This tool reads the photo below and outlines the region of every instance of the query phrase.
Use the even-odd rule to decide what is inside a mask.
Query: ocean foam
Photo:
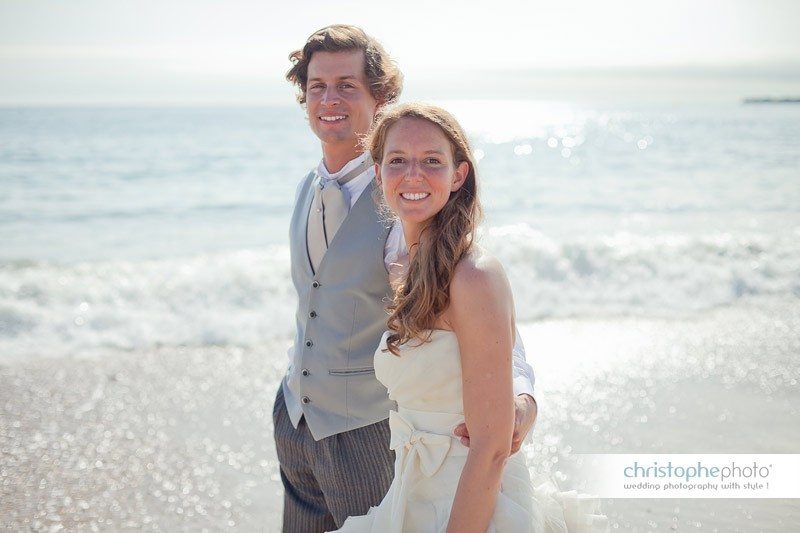
[[[274,247],[264,251],[243,251],[178,259],[84,263],[62,266],[46,263],[7,265],[0,269],[0,359],[19,356],[88,355],[103,349],[135,350],[165,345],[253,345],[278,337],[288,338],[292,331],[295,300],[289,276],[288,247]]]
[[[268,341],[291,338],[296,300],[290,280],[288,246],[273,246],[266,249],[158,260],[97,262],[66,265],[31,262],[8,264],[0,268],[0,361],[19,356],[85,355],[110,349],[137,350],[160,346],[259,345]],[[479,241],[502,261],[513,286],[519,322],[548,318],[615,315],[676,316],[733,303],[746,296],[774,295],[800,297],[800,250],[795,239],[761,235],[744,236],[719,233],[698,236],[621,233],[559,240],[523,224],[489,228]]]
[[[674,316],[728,304],[748,295],[800,295],[800,250],[794,238],[759,235],[744,236],[721,233],[693,236],[672,234],[642,235],[626,232],[560,241],[522,224],[489,229],[482,237],[481,243],[503,261],[514,290],[518,319],[522,321],[553,317],[620,315]]]

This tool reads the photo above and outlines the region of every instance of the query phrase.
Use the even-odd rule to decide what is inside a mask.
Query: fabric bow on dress
[[[390,533],[402,533],[409,489],[415,484],[420,475],[431,477],[435,475],[447,457],[452,445],[453,437],[443,434],[416,429],[413,424],[396,411],[390,411],[389,422],[391,432],[390,447],[396,454],[395,480],[399,482],[393,493],[392,516]]]
[[[421,472],[429,478],[436,473],[449,452],[452,440],[450,436],[419,430],[395,411],[390,411],[389,423],[391,432],[390,448],[395,451],[404,466],[413,465],[413,458],[418,457]]]

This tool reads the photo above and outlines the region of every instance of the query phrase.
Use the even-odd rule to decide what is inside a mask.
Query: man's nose
[[[338,92],[335,87],[327,87],[324,92],[322,96],[321,103],[325,105],[334,105],[338,104],[340,100]]]

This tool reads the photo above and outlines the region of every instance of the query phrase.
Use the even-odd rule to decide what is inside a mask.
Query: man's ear
[[[372,117],[372,121],[370,122],[374,125],[379,115],[383,109],[386,104],[384,103],[386,102],[376,101],[376,105],[373,112]]]
[[[463,160],[456,168],[451,188],[451,192],[457,191],[464,183],[468,174],[469,170],[469,163]]]

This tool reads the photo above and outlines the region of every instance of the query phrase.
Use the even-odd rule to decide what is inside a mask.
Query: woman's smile
[[[419,201],[428,198],[431,194],[427,192],[404,192],[399,194],[404,200],[411,201]]]

